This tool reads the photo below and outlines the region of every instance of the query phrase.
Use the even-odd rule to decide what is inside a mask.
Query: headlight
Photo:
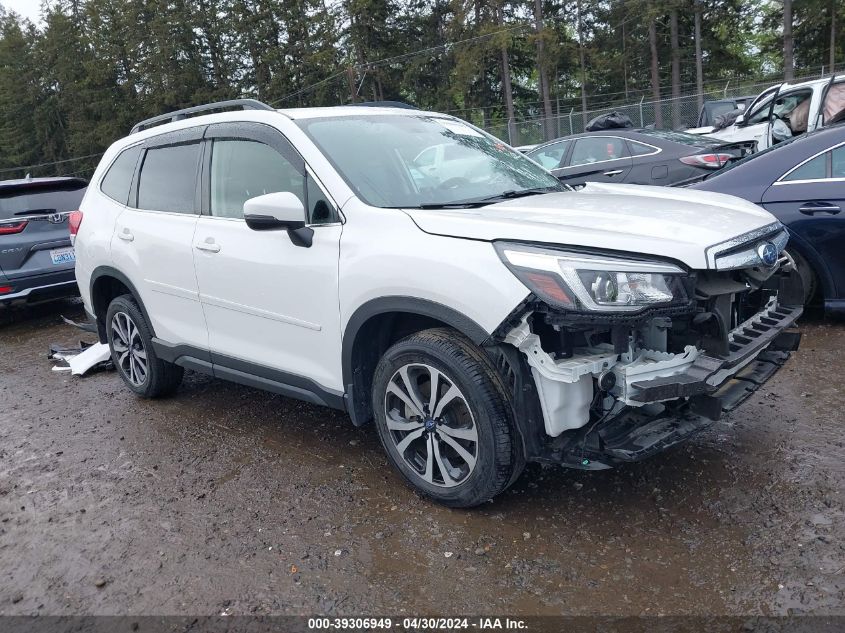
[[[620,312],[636,312],[648,307],[687,303],[688,298],[682,282],[685,273],[681,268],[667,263],[591,255],[498,241],[495,246],[504,264],[539,298],[553,306],[575,311]]]

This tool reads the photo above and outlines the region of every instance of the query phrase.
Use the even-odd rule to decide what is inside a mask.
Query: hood
[[[427,210],[411,209],[405,211],[423,231],[432,234],[489,241],[510,240],[569,246],[578,246],[650,255],[674,259],[694,269],[708,268],[704,249],[777,221],[770,213],[745,200],[722,194],[676,188],[589,183],[583,189],[573,192],[558,192],[515,199],[476,209]]]

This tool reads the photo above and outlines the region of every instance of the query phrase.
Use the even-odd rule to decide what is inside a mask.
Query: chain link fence
[[[732,97],[756,96],[765,89],[783,81],[775,78],[767,80],[746,81],[726,80],[720,87],[711,83],[703,93],[687,93],[676,99],[668,98],[654,101],[642,96],[638,101],[607,104],[582,112],[580,104],[574,106],[570,100],[566,105],[557,102],[553,103],[554,117],[548,118],[529,112],[527,116],[517,117],[509,123],[501,113],[502,107],[476,108],[454,113],[484,129],[514,146],[537,144],[555,138],[583,132],[587,123],[596,116],[616,112],[627,115],[636,127],[645,127],[657,124],[657,112],[662,116],[662,128],[675,129],[685,129],[697,126],[701,102]],[[822,68],[820,73],[799,75],[791,83],[831,77],[830,68]],[[845,63],[834,68],[834,73],[845,74]],[[539,104],[530,104],[539,110]]]

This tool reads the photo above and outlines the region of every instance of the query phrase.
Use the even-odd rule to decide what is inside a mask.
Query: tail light
[[[26,221],[17,221],[15,222],[10,222],[0,223],[0,235],[5,235],[21,233],[27,225],[29,223]]]
[[[719,169],[725,166],[731,160],[735,158],[732,154],[722,153],[706,153],[681,157],[679,161],[691,166],[708,169]]]
[[[13,286],[0,286],[0,295],[9,293],[13,290]]]
[[[75,210],[68,215],[69,229],[72,244],[75,243],[75,239],[77,235],[83,219],[83,213],[79,210]]]

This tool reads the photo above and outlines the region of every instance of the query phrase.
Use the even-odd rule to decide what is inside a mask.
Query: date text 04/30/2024
[[[467,618],[463,617],[454,618],[440,617],[405,617],[401,619],[372,617],[346,618],[318,618],[308,618],[308,628],[313,630],[350,629],[388,630],[392,629],[409,630],[468,630],[472,629],[481,630],[522,630],[527,628],[526,623],[519,619],[492,617]]]

